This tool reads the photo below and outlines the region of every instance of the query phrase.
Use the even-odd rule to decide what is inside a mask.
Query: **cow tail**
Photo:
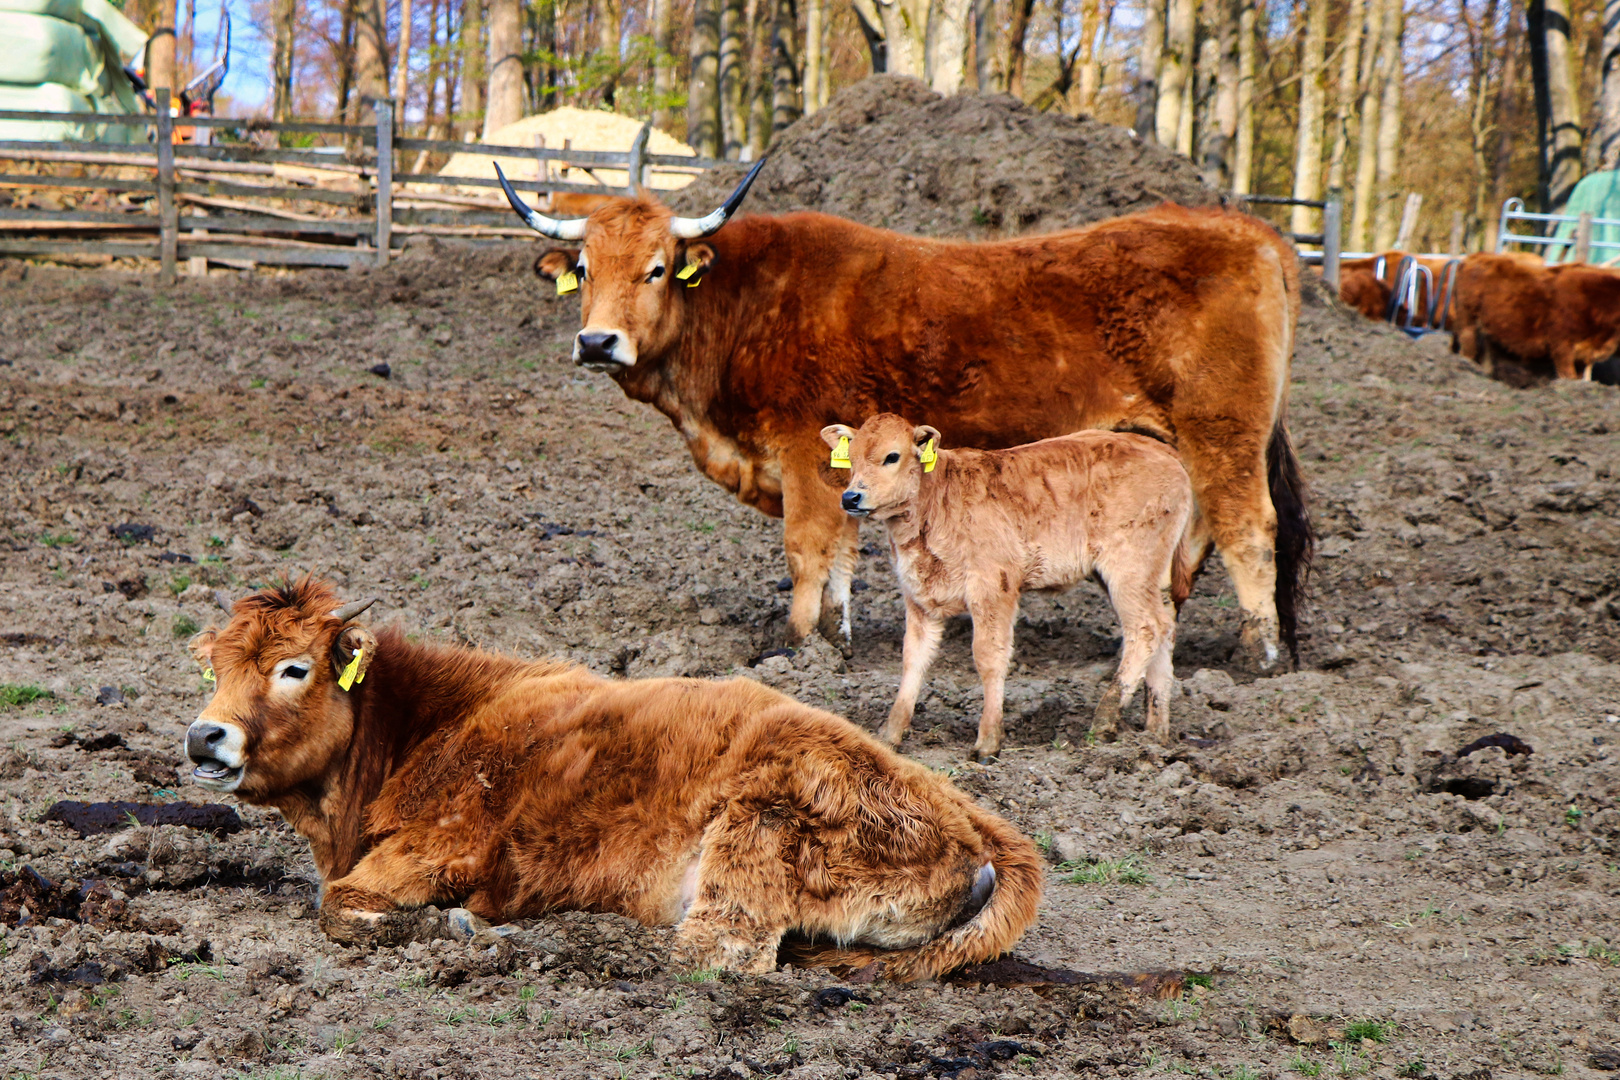
[[[1191,521],[1189,527],[1177,544],[1172,556],[1170,592],[1172,602],[1178,616],[1182,607],[1192,590],[1193,578],[1193,567],[1189,543],[1191,539],[1190,533]]]
[[[1315,536],[1307,505],[1307,492],[1284,420],[1279,417],[1272,431],[1267,453],[1269,494],[1276,514],[1275,560],[1276,580],[1274,597],[1281,636],[1297,668],[1298,662],[1298,618],[1315,549]]]

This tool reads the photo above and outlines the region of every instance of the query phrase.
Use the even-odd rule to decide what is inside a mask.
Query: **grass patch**
[[[1188,973],[1185,977],[1185,982],[1188,987],[1201,986],[1207,989],[1213,988],[1213,978],[1210,974],[1192,973]]]
[[[1289,1061],[1289,1068],[1303,1076],[1313,1078],[1320,1076],[1323,1068],[1321,1063],[1307,1058],[1301,1053],[1297,1053]]]
[[[41,534],[40,541],[46,546],[53,549],[71,545],[77,542],[76,536],[70,532],[53,533],[47,530]]]
[[[32,685],[0,684],[0,705],[15,707],[25,706],[39,700],[53,698],[54,692]]]
[[[1345,1026],[1344,1035],[1347,1042],[1356,1042],[1367,1040],[1380,1043],[1388,1042],[1394,1031],[1394,1024],[1390,1022],[1361,1019],[1352,1021]]]
[[[1067,882],[1074,884],[1110,884],[1143,885],[1151,884],[1154,880],[1142,865],[1138,855],[1130,854],[1116,859],[1099,858],[1061,864],[1058,871],[1068,873]]]
[[[199,624],[187,614],[181,613],[175,616],[172,625],[173,636],[178,639],[188,638],[199,632],[200,628]]]
[[[675,978],[677,982],[684,982],[694,984],[699,984],[714,981],[720,976],[717,969],[700,968],[689,972],[677,974]]]

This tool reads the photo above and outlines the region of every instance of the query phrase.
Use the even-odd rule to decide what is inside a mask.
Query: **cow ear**
[[[564,274],[574,270],[577,265],[578,251],[573,249],[552,248],[541,255],[534,262],[534,272],[541,279],[554,282]]]
[[[343,689],[348,689],[354,684],[363,681],[365,674],[376,654],[376,638],[365,626],[349,625],[339,634],[333,646],[332,657],[335,672],[341,684],[346,678],[350,683]],[[355,665],[352,674],[348,671],[351,665]]]
[[[938,449],[941,436],[937,429],[923,424],[914,428],[914,443],[919,449],[927,445],[931,440],[934,444],[934,448]]]
[[[217,637],[217,631],[213,629],[207,629],[193,636],[188,643],[188,647],[194,657],[200,665],[206,669],[212,669],[211,653]]]
[[[710,244],[700,242],[686,243],[683,257],[676,259],[684,264],[681,270],[675,276],[689,286],[695,286],[717,261],[717,254]]]
[[[834,424],[823,428],[820,433],[820,437],[829,447],[836,448],[841,439],[853,439],[856,434],[854,430],[844,424]]]

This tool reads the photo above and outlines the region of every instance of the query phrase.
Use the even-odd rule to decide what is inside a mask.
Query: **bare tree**
[[[1401,192],[1396,175],[1400,158],[1400,137],[1405,74],[1402,50],[1405,20],[1404,6],[1400,0],[1391,0],[1383,22],[1381,51],[1383,55],[1384,77],[1381,88],[1376,160],[1377,202],[1374,218],[1375,243],[1379,251],[1392,247],[1396,239],[1401,209]]]
[[[772,125],[773,135],[791,125],[801,114],[801,86],[799,80],[797,29],[797,14],[795,0],[773,0],[772,52],[773,62]]]
[[[1601,71],[1601,104],[1597,138],[1598,144],[1598,168],[1608,170],[1620,169],[1620,0],[1607,0],[1604,7]]]
[[[1182,152],[1188,152],[1181,142],[1183,110],[1187,102],[1196,34],[1196,8],[1194,0],[1169,0],[1165,41],[1161,59],[1155,125],[1157,138],[1161,145],[1173,147]]]
[[[1078,97],[1075,103],[1075,110],[1078,115],[1089,115],[1095,113],[1097,96],[1101,82],[1103,53],[1110,30],[1116,5],[1114,0],[1103,3],[1098,0],[1082,0],[1082,32]]]
[[[993,69],[996,37],[995,0],[974,0],[973,7],[975,62],[975,86],[982,93],[987,93],[995,89],[995,75]]]
[[[673,0],[652,0],[653,43],[655,51],[653,63],[653,86],[656,105],[653,116],[655,125],[661,128],[669,127],[673,119],[673,111],[670,103],[675,90],[674,60],[671,51],[673,43]]]
[[[1571,27],[1568,0],[1544,0],[1548,96],[1552,154],[1548,174],[1547,213],[1561,213],[1581,175],[1583,131],[1574,78],[1574,66],[1570,41]]]
[[[409,63],[412,41],[412,0],[400,0],[400,27],[397,45],[394,79],[392,86],[391,95],[396,104],[397,115],[402,117],[407,100],[409,77]]]
[[[1506,197],[1514,143],[1514,136],[1519,130],[1519,82],[1521,41],[1520,32],[1521,0],[1509,0],[1508,14],[1500,50],[1502,65],[1496,96],[1496,144],[1493,166],[1492,203],[1499,207]]]
[[[488,84],[486,109],[483,126],[483,139],[488,142],[494,132],[522,118],[523,110],[523,92],[521,0],[489,0],[488,61]],[[400,68],[404,67],[404,57],[400,57]]]
[[[875,0],[851,0],[851,6],[868,47],[872,74],[888,72],[888,51],[884,19],[878,8]]]
[[[925,39],[925,79],[933,90],[942,94],[955,94],[964,80],[968,41],[968,18],[972,0],[933,0],[929,6]]]
[[[719,0],[694,0],[693,25],[690,39],[687,141],[700,156],[719,157],[721,150],[720,108],[718,79],[719,71],[720,23]]]
[[[1239,5],[1231,0],[1207,0],[1207,7],[1212,10],[1215,33],[1211,43],[1215,53],[1214,95],[1201,153],[1205,182],[1221,190],[1232,189],[1234,157],[1238,127],[1238,94],[1240,82]]]
[[[1293,195],[1295,199],[1320,200],[1323,125],[1325,106],[1325,68],[1328,0],[1307,0],[1306,29],[1302,52],[1298,123],[1296,139]],[[1297,233],[1312,233],[1316,212],[1310,207],[1293,206],[1291,216],[1291,229]]]
[[[1385,73],[1386,55],[1382,32],[1387,8],[1403,0],[1368,0],[1365,16],[1365,47],[1361,65],[1358,108],[1359,126],[1358,153],[1348,243],[1353,250],[1367,250],[1371,242],[1369,228],[1372,217],[1377,169],[1378,104]]]
[[[481,131],[485,104],[483,96],[487,84],[484,73],[484,15],[483,0],[462,0],[462,12],[459,43],[460,63],[459,77],[461,92],[457,117],[462,138],[471,140]],[[357,0],[362,4],[375,0]]]
[[[1344,26],[1339,68],[1327,185],[1331,189],[1344,187],[1348,150],[1356,117],[1355,109],[1360,71],[1360,55],[1367,0],[1349,0]],[[1467,0],[1458,0],[1465,5]]]
[[[1023,98],[1025,89],[1024,83],[1027,57],[1026,50],[1026,40],[1030,19],[1034,6],[1034,0],[1011,0],[1012,20],[1008,37],[1007,59],[1005,66],[1007,77],[1007,91],[1017,97]]]
[[[1475,175],[1473,206],[1469,215],[1476,226],[1488,217],[1491,175],[1487,163],[1487,139],[1490,127],[1489,106],[1490,73],[1494,38],[1493,29],[1497,20],[1500,0],[1486,0],[1483,17],[1476,22],[1467,0],[1457,0],[1458,18],[1463,27],[1470,61],[1469,106],[1470,145]]]
[[[1135,98],[1136,111],[1134,128],[1139,137],[1147,141],[1157,141],[1157,115],[1160,75],[1162,67],[1166,17],[1168,0],[1144,0],[1144,22],[1141,37]]]
[[[293,81],[298,13],[297,0],[274,0],[272,12],[273,32],[273,98],[272,119],[278,122],[287,122],[293,118]]]
[[[803,110],[807,116],[816,113],[822,103],[821,97],[822,79],[826,64],[825,15],[825,0],[806,0],[804,79],[806,90]]]
[[[772,107],[771,32],[774,13],[771,0],[748,0],[748,15],[750,30],[748,93],[750,158],[756,160],[768,147],[772,133]]]
[[[746,85],[746,49],[748,29],[745,0],[722,0],[720,31],[719,76],[721,116],[724,157],[738,159],[747,140]]]
[[[1238,75],[1236,104],[1237,124],[1232,169],[1234,194],[1248,194],[1251,189],[1254,171],[1256,54],[1257,14],[1254,0],[1236,0],[1238,11]]]

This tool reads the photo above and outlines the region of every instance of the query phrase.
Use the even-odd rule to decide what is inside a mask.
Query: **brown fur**
[[[1169,742],[1168,696],[1173,684],[1172,661],[1176,613],[1190,589],[1190,560],[1186,547],[1194,506],[1190,481],[1173,451],[1154,439],[1127,433],[1081,432],[1002,451],[939,450],[940,432],[882,413],[855,430],[832,424],[820,433],[829,448],[848,437],[851,465],[844,508],[886,524],[907,616],[900,690],[881,737],[898,747],[910,725],[921,684],[938,646],[945,619],[967,611],[974,621],[973,656],[984,686],[984,705],[975,754],[982,759],[998,755],[1004,738],[1003,692],[1022,590],[1067,590],[1096,574],[1106,587],[1124,632],[1120,668],[1098,703],[1092,731],[1103,740],[1115,738],[1120,710],[1147,677],[1147,731],[1162,742]],[[933,472],[926,472],[921,456],[931,444],[938,456]]]
[[[828,468],[816,434],[827,423],[894,411],[933,423],[955,445],[1000,449],[1086,428],[1144,430],[1173,441],[1187,465],[1201,508],[1192,548],[1195,565],[1214,547],[1222,553],[1244,613],[1243,650],[1260,669],[1275,664],[1279,634],[1292,648],[1295,603],[1310,555],[1309,520],[1298,497],[1280,519],[1268,482],[1297,477],[1283,423],[1299,297],[1297,258],[1273,230],[1243,214],[1172,206],[1055,234],[987,243],[918,239],[812,213],[739,218],[702,243],[671,237],[669,210],[653,202],[622,199],[591,215],[582,253],[555,248],[536,263],[541,276],[554,279],[584,257],[581,336],[611,333],[622,357],[580,360],[609,371],[629,396],[655,405],[674,421],[700,469],[746,503],[785,520],[785,547],[794,585],[788,636],[802,638],[822,619],[824,585],[847,621],[857,533],[837,503],[842,478]],[[686,288],[674,273],[695,265],[702,287]]]
[[[1409,253],[1392,249],[1377,256],[1342,262],[1340,266],[1340,300],[1372,320],[1383,321],[1389,318],[1392,292],[1398,283],[1396,277],[1402,261]],[[1444,269],[1450,259],[1445,257],[1418,257],[1417,262],[1429,270],[1442,303],[1446,301],[1443,279]],[[1420,275],[1417,282],[1417,300],[1420,309],[1416,321],[1420,323],[1427,317],[1429,298],[1429,283]],[[1450,329],[1455,301],[1455,286],[1452,299],[1445,312],[1437,312],[1441,319],[1441,329]],[[1396,312],[1397,319],[1404,325],[1407,318],[1407,306],[1403,300]]]
[[[240,600],[227,627],[198,635],[193,650],[217,674],[217,691],[193,729],[233,724],[245,733],[238,797],[277,808],[309,842],[325,886],[321,926],[339,941],[383,941],[402,908],[457,903],[490,920],[509,920],[564,908],[616,912],[649,924],[678,924],[678,954],[689,964],[757,972],[773,969],[783,936],[796,931],[823,960],[883,960],[889,978],[916,980],[997,955],[1014,943],[1036,916],[1043,866],[1031,842],[927,768],[907,761],[847,722],[747,680],[607,681],[571,664],[411,643],[396,629],[371,632],[331,617],[338,601],[328,583],[307,580]],[[287,658],[326,658],[290,691],[270,677]],[[362,681],[343,692],[335,677],[360,648],[370,660]],[[966,904],[987,863],[994,868],[994,892],[976,914]]]
[[[1550,376],[1566,379],[1590,378],[1590,366],[1614,356],[1620,345],[1620,272],[1581,264],[1546,265],[1538,258],[1521,254],[1480,254],[1468,256],[1458,272],[1456,315],[1452,348],[1494,374],[1533,380]],[[1510,373],[1498,369],[1515,366],[1524,370]]]

